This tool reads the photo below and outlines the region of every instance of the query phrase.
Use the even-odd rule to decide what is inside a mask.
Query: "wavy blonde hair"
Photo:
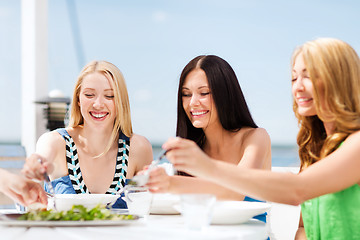
[[[113,88],[114,96],[114,100],[116,112],[116,115],[112,132],[111,137],[105,151],[101,154],[99,156],[108,152],[112,145],[115,140],[116,142],[120,129],[125,136],[131,137],[133,133],[132,129],[130,109],[129,99],[126,85],[125,80],[120,70],[114,65],[108,62],[104,61],[92,61],[85,66],[80,73],[76,82],[73,95],[71,106],[71,111],[70,116],[69,127],[76,127],[84,125],[84,119],[81,113],[79,104],[79,96],[82,85],[83,80],[85,76],[96,72],[104,75],[110,82]]]
[[[297,111],[298,107],[294,99],[293,104],[293,109],[298,120],[300,129],[297,138],[297,142],[299,146],[299,154],[301,162],[301,169],[305,168],[333,152],[349,135],[356,131],[360,130],[360,61],[358,56],[354,49],[348,44],[340,40],[329,38],[322,38],[307,42],[295,50],[292,57],[292,68],[296,58],[301,52],[308,73],[313,85],[313,96],[317,115],[309,117],[299,115]],[[324,127],[323,122],[334,122],[335,128],[332,134],[327,136]]]

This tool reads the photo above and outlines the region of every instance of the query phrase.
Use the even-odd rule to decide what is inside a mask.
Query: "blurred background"
[[[290,72],[290,57],[295,47],[307,41],[320,37],[332,37],[342,39],[360,51],[360,33],[358,29],[360,24],[360,2],[355,0],[312,0],[294,1],[278,0],[266,1],[224,0],[220,1],[210,0],[139,0],[135,1],[115,0],[48,0],[48,90],[59,90],[67,97],[71,97],[75,80],[82,67],[91,60],[107,60],[119,67],[125,77],[130,98],[133,128],[136,133],[146,136],[153,145],[155,154],[167,138],[175,135],[176,117],[176,98],[178,81],[182,68],[195,56],[203,54],[215,54],[227,60],[236,72],[251,112],[257,124],[267,130],[273,142],[273,166],[298,166],[298,161],[296,144],[297,122],[292,111]],[[26,117],[21,115],[21,0],[0,0],[0,101],[2,115],[0,119],[0,155],[4,156],[0,162],[0,167],[11,167],[15,163],[6,161],[6,156],[21,156],[25,154],[21,148],[21,119]]]

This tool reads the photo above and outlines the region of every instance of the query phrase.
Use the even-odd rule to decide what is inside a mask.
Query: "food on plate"
[[[37,209],[35,210],[31,210],[18,218],[18,220],[43,221],[81,221],[102,220],[132,220],[136,219],[136,216],[130,215],[122,215],[111,213],[110,209],[106,209],[103,205],[98,205],[94,208],[88,209],[82,205],[74,205],[70,210],[64,211],[54,211],[53,209],[47,210],[41,210]]]

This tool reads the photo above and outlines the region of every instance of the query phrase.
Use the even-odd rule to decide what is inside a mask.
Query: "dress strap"
[[[61,128],[56,130],[64,139],[66,144],[66,158],[69,177],[71,181],[72,185],[74,189],[77,194],[84,193],[90,193],[83,179],[80,167],[77,150],[75,143],[65,128]],[[106,193],[111,194],[115,194],[123,188],[126,184],[126,179],[130,146],[130,138],[121,132],[120,131],[118,142],[118,151],[116,159],[116,164],[114,177],[112,182]]]
[[[129,137],[128,137],[121,132],[119,133],[118,148],[118,152],[116,160],[116,165],[115,174],[112,183],[106,193],[115,194],[126,185],[126,179],[128,163],[130,145],[130,141]]]
[[[77,150],[74,142],[72,138],[66,130],[65,128],[60,128],[55,130],[64,138],[66,145],[66,158],[69,177],[76,193],[88,193],[88,190],[83,179],[79,163]]]
[[[65,128],[59,128],[55,130],[66,140],[67,138],[65,137],[70,137],[69,133],[67,132]]]
[[[122,139],[126,141],[130,141],[130,138],[127,136],[121,131],[120,131],[119,135],[119,139]]]

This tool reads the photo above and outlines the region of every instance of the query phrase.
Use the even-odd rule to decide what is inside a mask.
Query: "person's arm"
[[[36,146],[36,152],[27,157],[24,165],[22,171],[23,174],[30,179],[44,180],[44,173],[47,172],[52,180],[63,176],[67,173],[66,165],[66,161],[64,161],[66,148],[64,139],[56,131],[52,131],[44,134],[38,139]]]
[[[134,176],[140,171],[147,165],[151,164],[153,160],[153,156],[152,147],[150,143],[145,137],[135,134],[134,133],[130,140],[129,161],[128,171],[127,174],[127,178],[131,178]]]
[[[28,206],[31,204],[38,202],[44,204],[46,207],[47,201],[47,197],[45,192],[40,184],[32,181],[24,177],[19,175],[13,174],[3,169],[0,169],[0,192],[2,192],[11,198],[15,201],[23,205]]]
[[[294,205],[298,205],[306,200],[320,196],[329,193],[340,191],[356,183],[360,183],[360,161],[357,160],[360,153],[360,131],[349,136],[344,142],[341,147],[328,156],[307,168],[297,175],[290,173],[281,173],[252,169],[247,169],[240,167],[233,167],[233,165],[218,161],[209,161],[202,158],[188,158],[175,154],[175,151],[168,152],[167,157],[173,163],[175,168],[181,171],[185,171],[191,174],[222,185],[240,193],[245,194],[260,199],[276,202]],[[181,148],[182,149],[192,149],[194,144],[193,142],[175,138],[163,145],[165,149]]]
[[[185,193],[207,193],[216,195],[217,198],[223,200],[243,200],[245,196],[230,189],[210,181],[194,177],[174,176],[169,176],[161,169],[151,170],[148,184],[147,184],[152,192],[166,192],[178,194]],[[244,149],[243,155],[238,165],[247,168],[270,168],[271,164],[271,145],[269,136],[265,130],[260,128],[248,130],[244,139],[242,148]],[[199,158],[210,159],[198,146],[194,144],[191,149],[187,149],[183,153],[181,149],[173,149],[177,154],[183,157],[190,158],[194,157]]]
[[[160,167],[150,170],[149,176],[149,180],[147,184],[151,192],[156,193],[171,193],[175,194],[188,193],[206,193],[215,195],[219,200],[236,200],[240,201],[244,199],[243,195],[226,188],[222,186],[206,180],[195,177],[180,176],[176,175],[172,176],[167,175],[164,169]]]
[[[295,240],[307,240],[307,238],[305,232],[304,226],[303,223],[302,216],[300,213],[299,227],[297,231],[295,236]]]

